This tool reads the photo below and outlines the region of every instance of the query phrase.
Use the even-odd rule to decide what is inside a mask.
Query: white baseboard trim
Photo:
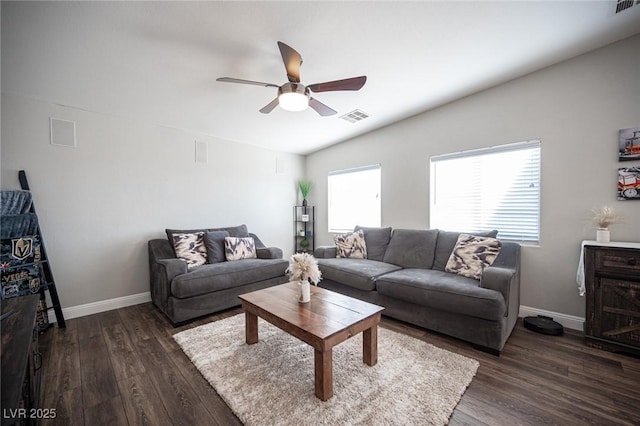
[[[129,306],[150,302],[151,298],[150,291],[138,294],[85,304],[67,308],[63,308],[63,314],[66,320],[85,316]],[[525,306],[520,306],[519,317],[533,316],[542,315],[550,317],[567,328],[575,330],[583,331],[584,318]],[[49,316],[49,321],[52,323],[56,322],[55,313],[50,309]]]
[[[65,320],[81,317],[93,314],[107,311],[124,307],[131,306],[152,301],[151,298],[150,292],[143,293],[95,302],[62,309]],[[55,312],[51,309],[48,314],[50,323],[56,322]]]
[[[585,318],[581,317],[573,316],[545,310],[524,306],[520,306],[519,317],[534,316],[541,315],[553,318],[553,320],[559,323],[566,328],[580,331],[584,331],[584,324]]]

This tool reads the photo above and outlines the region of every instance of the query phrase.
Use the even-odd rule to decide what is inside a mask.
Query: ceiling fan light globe
[[[294,112],[298,111],[302,111],[308,108],[309,103],[309,99],[307,95],[299,93],[293,92],[283,93],[279,95],[279,104],[281,108],[285,110]]]

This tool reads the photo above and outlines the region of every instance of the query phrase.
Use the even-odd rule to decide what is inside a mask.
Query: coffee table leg
[[[370,366],[376,365],[378,356],[377,351],[377,325],[373,325],[372,327],[368,329],[363,331],[363,362]]]
[[[314,348],[315,378],[315,395],[324,402],[333,396],[332,358],[332,349],[322,352]]]
[[[246,343],[249,344],[254,344],[258,342],[258,317],[255,315],[245,310],[245,321]]]

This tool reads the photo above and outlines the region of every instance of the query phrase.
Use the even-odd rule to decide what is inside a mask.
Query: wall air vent
[[[355,110],[351,112],[340,117],[342,119],[349,122],[354,123],[361,121],[369,117],[369,115],[359,110]]]
[[[50,117],[50,132],[51,144],[61,146],[76,147],[76,122]]]
[[[617,0],[616,6],[615,13],[619,13],[635,5],[639,5],[640,4],[640,0]]]

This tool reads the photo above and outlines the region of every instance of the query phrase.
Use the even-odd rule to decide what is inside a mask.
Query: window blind
[[[538,243],[540,231],[540,155],[541,147],[539,139],[524,142],[436,156],[430,159],[431,182],[430,205],[430,228],[467,232],[499,230],[498,238],[528,243]]]
[[[380,198],[381,176],[381,169],[380,164],[344,170],[328,172],[328,232],[344,232],[351,231],[357,225],[379,227],[381,222],[381,202]]]

